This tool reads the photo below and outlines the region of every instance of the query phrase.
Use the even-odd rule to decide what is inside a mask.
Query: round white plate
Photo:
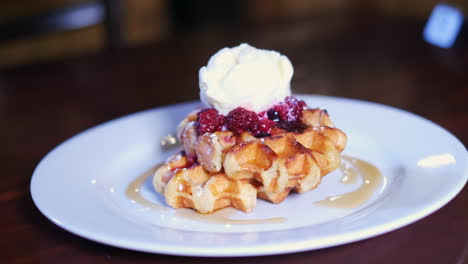
[[[356,100],[319,96],[297,95],[313,107],[327,108],[335,125],[348,134],[349,143],[344,153],[367,161],[378,167],[384,176],[384,181],[367,202],[354,209],[342,209],[316,205],[315,201],[358,188],[360,183],[344,186],[339,182],[340,172],[336,171],[325,177],[322,183],[316,190],[300,195],[292,194],[283,203],[276,205],[259,200],[253,213],[247,214],[227,208],[230,219],[239,220],[280,218],[286,221],[273,221],[268,223],[230,222],[211,221],[210,216],[198,217],[193,211],[186,209],[175,210],[166,206],[163,199],[151,188],[151,179],[147,180],[140,189],[141,195],[156,206],[146,206],[132,202],[126,195],[126,190],[130,183],[146,170],[163,161],[176,150],[166,151],[161,149],[160,142],[167,134],[175,132],[176,124],[199,103],[186,103],[145,111],[114,120],[90,129],[64,142],[49,153],[38,165],[31,180],[31,191],[33,200],[42,213],[59,226],[77,235],[106,244],[124,248],[148,252],[192,256],[243,256],[277,254],[323,248],[368,238],[405,226],[432,213],[447,203],[462,189],[468,178],[467,153],[465,148],[454,136],[434,123],[410,113],[390,107]]]

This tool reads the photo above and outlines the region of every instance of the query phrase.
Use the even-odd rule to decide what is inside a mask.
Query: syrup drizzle
[[[365,161],[355,158],[347,156],[342,156],[342,165],[340,168],[344,176],[340,179],[340,184],[354,184],[361,178],[363,183],[357,190],[340,195],[328,197],[315,203],[322,206],[344,209],[354,208],[368,201],[377,188],[382,184],[383,178],[379,170],[371,164]],[[276,224],[285,222],[288,218],[278,217],[263,219],[233,219],[231,218],[238,210],[231,208],[225,208],[210,214],[201,214],[189,209],[175,209],[175,216],[178,217],[197,221],[229,225],[258,224]],[[126,196],[132,202],[153,210],[160,211],[167,210],[166,206],[155,203],[145,198],[141,193],[141,187],[154,173],[161,164],[154,166],[139,176],[133,181],[129,185],[126,190]]]
[[[383,177],[379,169],[367,162],[359,159],[347,156],[342,156],[342,165],[340,169],[343,173],[343,176],[339,182],[346,184],[355,183],[360,178],[362,178],[362,182],[360,187],[354,191],[335,196],[331,196],[316,202],[315,204],[336,208],[347,209],[358,207],[368,201],[373,194],[383,182]]]
[[[214,223],[228,225],[262,224],[274,224],[286,222],[288,218],[278,217],[263,219],[230,219],[238,210],[231,208],[225,208],[215,212],[212,214],[201,214],[189,209],[175,209],[175,216],[178,217],[197,221]],[[126,196],[132,203],[136,203],[142,206],[153,210],[160,211],[167,209],[166,207],[153,202],[145,198],[141,193],[141,188],[148,178],[153,176],[157,168],[163,164],[159,164],[154,166],[139,176],[133,181],[129,185],[126,190]]]
[[[148,208],[156,210],[161,210],[165,209],[164,207],[149,200],[143,197],[143,196],[140,191],[142,186],[148,178],[152,176],[155,172],[162,164],[157,164],[146,171],[130,183],[126,190],[126,195],[129,200],[133,203],[136,203]]]

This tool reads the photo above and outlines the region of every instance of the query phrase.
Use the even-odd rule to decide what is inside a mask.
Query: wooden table
[[[2,176],[0,183],[0,206],[3,215],[0,219],[0,259],[2,263],[230,263],[457,263],[468,263],[468,186],[464,188],[457,197],[441,209],[418,222],[392,232],[362,241],[325,249],[285,255],[228,259],[182,257],[141,253],[102,245],[74,235],[58,227],[44,217],[33,204],[29,190],[30,178],[35,167],[42,157],[56,145],[79,132],[108,120],[145,109],[198,98],[198,69],[207,62],[208,57],[222,47],[248,42],[258,47],[278,50],[288,56],[296,67],[292,86],[295,92],[319,94],[362,99],[402,108],[432,120],[455,134],[466,146],[468,142],[468,46],[463,36],[452,49],[444,50],[426,44],[421,37],[423,22],[408,19],[376,17],[331,17],[265,25],[241,25],[212,29],[170,38],[154,45],[118,50],[70,60],[0,71],[0,165]]]

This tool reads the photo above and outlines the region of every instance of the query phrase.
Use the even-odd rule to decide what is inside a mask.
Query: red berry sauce
[[[229,112],[226,117],[218,113],[218,111],[212,108],[206,109],[198,113],[197,125],[198,129],[198,134],[211,133],[216,131],[220,131],[226,128],[231,131],[237,134],[244,132],[248,132],[253,135],[259,137],[269,136],[273,128],[277,127],[290,132],[299,132],[306,128],[299,122],[304,110],[307,107],[304,101],[298,101],[295,97],[287,96],[284,101],[277,104],[268,110],[257,114],[244,108],[239,107]]]

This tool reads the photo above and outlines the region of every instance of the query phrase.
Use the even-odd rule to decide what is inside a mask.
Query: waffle
[[[277,128],[273,129],[270,137],[257,138],[246,132],[237,135],[230,131],[219,131],[197,135],[196,120],[196,111],[190,114],[178,125],[178,135],[184,149],[182,154],[173,157],[156,171],[153,183],[156,190],[165,196],[167,204],[175,208],[192,208],[202,213],[209,213],[221,208],[230,206],[246,212],[252,211],[257,197],[275,203],[281,203],[291,191],[302,193],[309,191],[317,187],[323,177],[340,166],[341,161],[340,152],[346,147],[347,137],[345,133],[335,127],[325,110],[317,109],[305,109],[300,121],[308,127],[301,132],[290,132]]]
[[[230,179],[223,173],[210,173],[203,169],[202,165],[191,164],[189,159],[184,155],[177,155],[158,169],[153,178],[153,184],[156,190],[164,195],[167,204],[174,208],[192,208],[201,213],[210,213],[216,210],[228,207],[232,207],[245,212],[250,212],[255,208],[257,193],[256,189],[247,181]]]

